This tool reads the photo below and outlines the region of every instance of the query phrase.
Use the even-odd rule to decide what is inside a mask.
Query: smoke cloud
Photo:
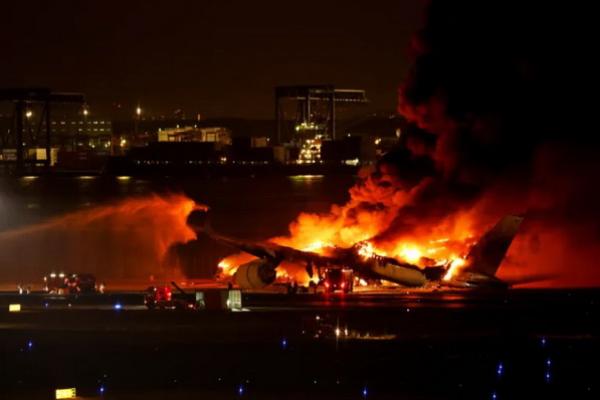
[[[290,227],[291,236],[275,240],[298,248],[309,247],[316,240],[346,247],[367,238],[386,254],[402,258],[408,247],[417,246],[435,259],[466,251],[470,242],[502,216],[511,213],[525,214],[526,219],[500,271],[500,277],[513,281],[545,286],[587,286],[600,284],[600,271],[596,266],[600,253],[600,192],[594,179],[600,171],[598,146],[589,134],[592,126],[582,104],[587,103],[581,91],[588,82],[582,60],[585,50],[581,34],[568,25],[571,17],[562,5],[531,5],[508,1],[430,1],[422,30],[416,34],[412,43],[413,66],[407,79],[400,89],[398,111],[417,127],[403,133],[403,146],[385,156],[372,171],[363,171],[356,186],[350,190],[350,201],[342,206],[334,206],[327,215],[302,214]],[[445,243],[443,250],[437,249],[433,243]]]

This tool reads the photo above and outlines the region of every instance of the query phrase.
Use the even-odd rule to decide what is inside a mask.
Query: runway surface
[[[0,346],[1,354],[0,399],[51,399],[55,388],[74,387],[83,398],[130,399],[263,398],[426,399],[599,398],[600,384],[598,316],[600,312],[599,290],[512,290],[504,293],[397,291],[328,296],[308,294],[296,295],[257,293],[243,295],[243,311],[145,310],[140,292],[118,292],[80,297],[6,293],[0,294]],[[8,313],[8,304],[19,302],[22,312]]]

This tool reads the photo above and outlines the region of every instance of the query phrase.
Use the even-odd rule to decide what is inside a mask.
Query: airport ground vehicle
[[[179,309],[192,309],[196,308],[196,301],[195,296],[184,291],[172,281],[170,285],[151,286],[147,288],[144,298],[144,303],[148,309],[170,309],[174,308]],[[178,293],[173,293],[172,286],[176,289]]]
[[[94,275],[87,273],[77,274],[79,273],[58,273],[52,272],[44,277],[44,289],[46,292],[60,294],[69,294],[92,293],[96,292],[96,279]]]
[[[71,274],[68,278],[69,293],[91,293],[96,292],[96,279],[94,275],[86,273],[82,274]]]
[[[352,269],[332,268],[334,269],[327,269],[320,283],[322,283],[325,289],[325,293],[333,293],[337,291],[341,291],[343,293],[349,293],[353,291],[353,284],[354,274]]]

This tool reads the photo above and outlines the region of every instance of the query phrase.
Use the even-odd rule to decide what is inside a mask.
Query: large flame
[[[366,259],[376,256],[389,257],[424,268],[433,265],[449,265],[450,269],[446,277],[448,279],[455,274],[473,242],[474,235],[479,232],[473,221],[473,216],[468,213],[458,213],[435,220],[428,220],[416,225],[419,228],[391,236],[381,236],[389,227],[392,220],[397,217],[402,208],[407,206],[419,192],[420,186],[404,189],[400,186],[381,184],[396,179],[391,173],[378,176],[363,170],[362,178],[350,191],[350,200],[344,205],[333,205],[329,213],[323,214],[302,213],[291,223],[289,236],[270,238],[273,243],[320,254],[327,254],[333,247],[354,248],[358,256]],[[310,279],[303,265],[284,263],[278,270],[278,278],[291,279],[306,285]],[[240,253],[226,257],[219,263],[220,276],[230,276],[234,274],[238,266],[252,259],[251,255]]]
[[[599,147],[589,134],[594,113],[581,109],[589,105],[585,90],[593,75],[572,57],[554,57],[559,47],[566,54],[579,54],[573,44],[581,42],[577,29],[556,29],[555,20],[563,18],[564,6],[545,6],[546,18],[537,18],[540,7],[523,5],[518,12],[487,2],[431,0],[422,26],[411,42],[414,61],[399,92],[399,113],[417,126],[403,126],[400,147],[383,156],[374,172],[362,171],[359,183],[350,189],[350,199],[346,205],[332,207],[327,214],[302,214],[291,224],[289,236],[272,240],[299,249],[322,251],[315,243],[326,243],[345,248],[356,246],[362,254],[383,254],[422,266],[442,262],[450,263],[447,279],[457,275],[472,242],[504,214],[525,213],[526,218],[499,271],[499,278],[513,277],[528,282],[527,275],[554,275],[552,286],[600,286],[600,270],[596,265],[600,255],[600,206],[600,191],[594,179],[600,172]],[[511,26],[511,35],[506,34],[505,26]]]

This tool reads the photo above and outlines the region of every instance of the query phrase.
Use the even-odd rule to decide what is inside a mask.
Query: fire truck
[[[182,290],[175,282],[171,282],[171,285],[167,285],[151,286],[147,288],[144,297],[144,303],[148,309],[193,309],[197,307],[195,296]],[[173,293],[171,286],[177,290],[177,293]]]
[[[96,279],[94,275],[86,273],[79,274],[75,273],[58,273],[52,272],[44,277],[44,290],[49,293],[58,294],[69,294],[92,293],[96,292]]]
[[[340,268],[329,268],[325,270],[320,282],[324,289],[325,293],[333,293],[338,291],[344,293],[349,293],[353,291],[354,274],[352,269]]]

